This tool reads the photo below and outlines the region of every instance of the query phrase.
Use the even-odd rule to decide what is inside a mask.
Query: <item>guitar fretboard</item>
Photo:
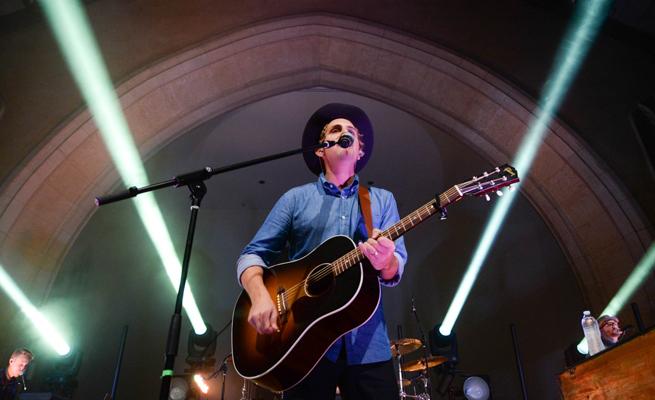
[[[387,229],[380,233],[380,237],[385,237],[391,240],[395,240],[425,220],[437,213],[441,208],[446,206],[461,199],[462,193],[456,184],[445,192],[439,195],[439,205],[436,200],[432,200],[408,215]],[[333,273],[337,275],[341,274],[354,265],[356,265],[363,261],[365,257],[362,253],[359,248],[357,248],[347,253],[333,262],[332,265]]]

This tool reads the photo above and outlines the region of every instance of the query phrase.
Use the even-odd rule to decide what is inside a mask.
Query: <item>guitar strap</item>
[[[370,193],[369,188],[363,185],[359,185],[358,195],[359,201],[367,232],[369,239],[372,235],[373,228],[372,219]]]

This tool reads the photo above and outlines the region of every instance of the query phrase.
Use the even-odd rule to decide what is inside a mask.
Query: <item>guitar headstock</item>
[[[489,193],[495,193],[502,197],[502,188],[507,186],[510,191],[512,189],[511,185],[520,181],[516,169],[508,164],[497,167],[491,172],[485,172],[479,177],[475,176],[470,180],[456,185],[440,195],[439,200],[440,206],[443,207],[460,200],[465,196],[475,196],[479,197],[484,196],[489,202],[490,198]]]

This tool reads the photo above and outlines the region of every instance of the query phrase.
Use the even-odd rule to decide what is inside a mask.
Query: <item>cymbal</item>
[[[397,357],[398,353],[402,356],[410,353],[416,350],[421,347],[421,342],[419,339],[409,338],[399,339],[391,342],[391,349],[393,357]]]
[[[401,367],[402,371],[407,372],[414,372],[419,371],[437,366],[447,361],[448,359],[442,356],[431,356],[427,358],[427,367],[423,358],[414,361],[403,363]]]

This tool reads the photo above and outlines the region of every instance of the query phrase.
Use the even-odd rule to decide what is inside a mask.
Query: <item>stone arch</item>
[[[495,165],[511,159],[532,117],[536,104],[517,89],[477,65],[435,45],[359,21],[330,16],[314,15],[289,18],[252,26],[209,41],[140,71],[117,88],[121,103],[142,155],[147,157],[180,134],[213,117],[262,98],[303,88],[323,86],[349,91],[379,100],[408,112],[457,137]],[[646,222],[614,177],[572,130],[554,120],[528,179],[522,190],[550,227],[575,271],[588,304],[598,310],[604,306],[651,241]],[[0,190],[0,248],[3,264],[21,266],[11,273],[29,293],[46,296],[63,257],[94,210],[92,194],[106,192],[119,180],[88,111],[83,110],[56,128],[48,140]],[[652,299],[655,292],[651,284],[643,294]]]

